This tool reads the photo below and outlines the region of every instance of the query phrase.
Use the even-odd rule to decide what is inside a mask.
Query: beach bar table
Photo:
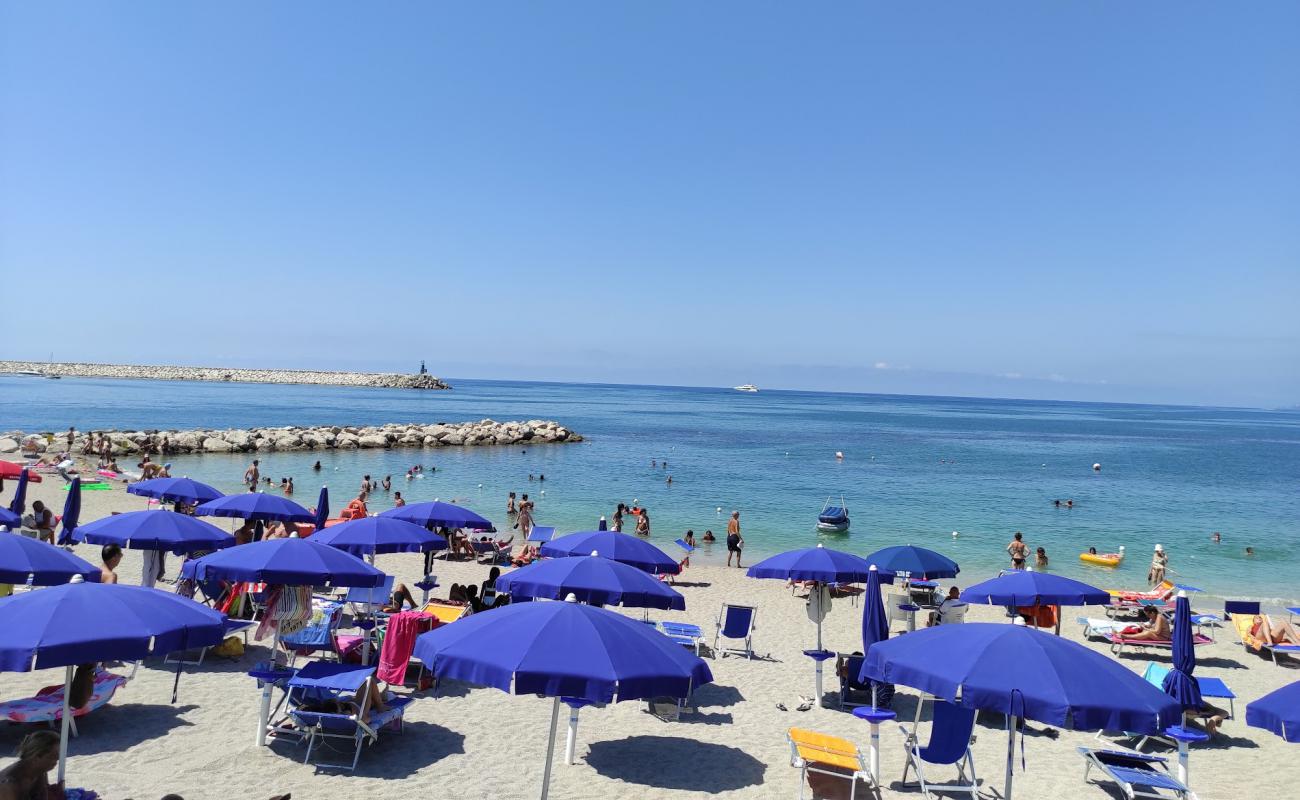
[[[867,722],[870,726],[869,767],[873,783],[879,788],[880,784],[879,741],[879,728],[881,724],[895,719],[896,715],[894,711],[870,706],[860,706],[852,710],[854,716]]]

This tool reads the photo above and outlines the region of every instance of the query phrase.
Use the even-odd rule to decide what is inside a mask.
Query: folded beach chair
[[[405,708],[411,697],[387,696],[383,700],[388,707],[381,711],[370,708],[369,684],[374,680],[374,668],[314,662],[307,665],[288,681],[290,703],[296,705],[289,713],[293,723],[306,742],[308,748],[303,763],[310,763],[313,749],[328,746],[329,739],[340,739],[355,744],[351,765],[317,763],[318,767],[355,770],[363,745],[377,741],[381,730],[388,727],[401,731]],[[313,704],[326,700],[350,701],[365,686],[360,707],[350,709],[351,713],[310,710]]]
[[[1169,773],[1166,758],[1119,750],[1095,750],[1082,746],[1077,749],[1086,761],[1084,779],[1087,783],[1091,768],[1096,766],[1118,785],[1125,798],[1132,800],[1139,798],[1153,798],[1158,800],[1172,798],[1183,800],[1194,797],[1186,785],[1182,783]]]
[[[805,796],[809,773],[825,775],[850,781],[850,800],[855,800],[858,780],[862,779],[870,788],[871,776],[863,755],[853,743],[841,738],[797,728],[792,728],[787,732],[791,750],[791,765],[800,769],[800,800]]]
[[[63,718],[64,683],[42,688],[31,698],[0,702],[0,718],[15,723],[46,723],[53,727]],[[129,678],[99,669],[95,675],[92,695],[86,705],[72,711],[73,719],[69,721],[71,734],[77,736],[76,718],[84,716],[105,705],[111,700],[117,690],[128,682]]]
[[[859,682],[858,678],[865,658],[863,654],[853,654],[849,655],[841,654],[837,662],[837,673],[839,681],[838,704],[840,708],[854,707],[871,704],[871,687],[869,682]],[[860,702],[854,699],[855,694],[866,698]]]
[[[1295,658],[1300,658],[1300,645],[1279,645],[1266,642],[1251,633],[1255,615],[1249,615],[1239,612],[1232,616],[1232,622],[1243,644],[1248,650],[1268,655],[1276,666],[1278,663],[1278,655],[1289,655]]]
[[[1172,640],[1134,639],[1119,632],[1112,632],[1104,637],[1110,644],[1112,653],[1117,657],[1121,656],[1125,648],[1142,649],[1140,648],[1172,649]],[[1194,634],[1193,639],[1193,646],[1195,647],[1211,644],[1213,640],[1202,634]]]
[[[926,798],[934,798],[933,792],[968,792],[973,800],[977,798],[978,785],[970,745],[976,740],[973,734],[976,712],[945,701],[934,702],[930,741],[925,747],[920,746],[915,734],[900,723],[899,727],[904,736],[908,760],[903,773],[902,783],[908,786],[907,775],[909,769],[915,768],[920,787]],[[923,764],[956,766],[958,774],[956,783],[936,784],[927,779],[923,771]]]
[[[715,654],[723,656],[729,652],[742,653],[748,658],[753,658],[752,641],[752,633],[756,628],[756,618],[757,608],[724,603],[716,621],[715,637],[712,648]],[[726,647],[719,649],[719,638],[743,641],[743,647]]]

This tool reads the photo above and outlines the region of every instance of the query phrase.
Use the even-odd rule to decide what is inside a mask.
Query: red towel
[[[416,639],[421,632],[428,629],[428,621],[432,616],[419,612],[407,611],[392,615],[388,621],[387,631],[381,652],[377,675],[379,679],[389,684],[400,685],[404,683],[407,666],[411,657]]]

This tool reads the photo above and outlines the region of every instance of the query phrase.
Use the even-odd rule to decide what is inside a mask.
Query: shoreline
[[[427,373],[414,374],[282,369],[255,369],[166,365],[130,365],[77,362],[0,361],[0,374],[19,374],[27,371],[60,376],[144,380],[218,382],[349,386],[372,388],[403,388],[429,390],[451,390],[450,385]]]

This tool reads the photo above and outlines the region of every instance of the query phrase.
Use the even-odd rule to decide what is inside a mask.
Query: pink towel
[[[419,612],[410,611],[394,614],[389,618],[377,674],[379,679],[389,684],[400,685],[404,683],[407,666],[411,657],[416,639],[430,616]]]

